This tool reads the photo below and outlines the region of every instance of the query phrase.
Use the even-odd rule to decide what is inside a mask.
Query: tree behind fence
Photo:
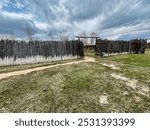
[[[49,61],[53,61],[70,59],[74,59],[79,58],[84,56],[84,50],[83,43],[79,41],[69,41],[65,42],[49,41],[42,42],[44,41],[34,41],[30,42],[20,41],[2,40],[0,42],[0,66],[12,65],[23,64],[28,64],[42,62]]]

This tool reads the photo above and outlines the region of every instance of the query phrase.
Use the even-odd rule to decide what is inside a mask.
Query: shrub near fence
[[[98,39],[96,42],[96,54],[103,56],[106,55],[120,54],[123,53],[140,53],[144,54],[147,42],[146,40],[139,40],[123,41],[120,40],[116,41],[106,40]]]
[[[79,58],[84,56],[84,50],[83,43],[79,41],[69,41],[65,42],[51,41],[33,41],[29,42],[21,41],[2,40],[0,42],[0,66],[12,65],[27,64],[42,62],[49,61],[53,61],[70,59],[74,59]]]

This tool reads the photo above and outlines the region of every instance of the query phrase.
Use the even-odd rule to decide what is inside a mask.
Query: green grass
[[[105,62],[112,63],[110,62],[114,63],[118,63],[120,64],[121,72],[122,73],[131,78],[135,78],[139,80],[139,81],[143,81],[143,82],[148,84],[150,86],[149,82],[147,81],[149,81],[150,71],[150,50],[148,50],[144,53],[146,54],[134,54],[122,55],[110,57],[108,57],[101,60],[104,60]]]
[[[148,67],[150,67],[150,51],[146,51],[146,53],[144,54],[131,54],[118,57],[116,57],[115,56],[114,61],[121,62],[121,63],[133,66]]]
[[[90,52],[86,52],[87,56],[95,57],[97,61],[93,63],[83,63],[71,65],[52,68],[45,70],[37,72],[33,72],[29,74],[20,76],[11,77],[7,79],[0,80],[0,112],[47,112],[45,113],[54,112],[93,112],[150,112],[150,92],[146,95],[141,94],[138,90],[135,90],[127,86],[124,81],[116,79],[110,76],[112,73],[121,74],[131,79],[136,79],[140,85],[147,86],[150,90],[150,51],[148,51],[143,55],[136,55],[132,54],[101,58],[97,56],[97,57],[94,56],[94,54]],[[104,95],[108,96],[108,104],[100,104],[100,97]],[[111,64],[115,64],[121,69],[115,70],[109,67],[101,65],[103,63]],[[11,71],[18,70],[17,66],[12,67],[6,67],[7,71]],[[44,64],[39,65],[37,64],[35,66],[30,64],[27,68],[41,66]],[[22,69],[26,69],[23,65]],[[3,66],[3,73],[5,69]]]

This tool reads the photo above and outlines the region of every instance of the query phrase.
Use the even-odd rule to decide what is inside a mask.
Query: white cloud
[[[102,38],[103,37],[111,39],[118,39],[123,35],[132,35],[136,34],[134,35],[138,34],[139,36],[140,32],[142,34],[147,32],[148,34],[150,31],[150,20],[145,20],[147,21],[144,21],[140,23],[134,25],[134,24],[126,26],[112,28],[104,30],[100,32]],[[139,37],[137,38],[143,38],[143,36]]]
[[[24,8],[24,5],[18,2],[16,3],[16,7],[20,9]]]
[[[0,0],[0,9],[1,10],[0,14],[1,18],[0,25],[0,33],[9,33],[10,29],[14,30],[16,35],[20,35],[24,28],[28,26],[32,27],[37,38],[41,36],[45,37],[50,30],[53,34],[57,35],[61,32],[67,33],[69,35],[75,35],[81,31],[85,31],[88,33],[94,32],[98,32],[102,38],[109,38],[114,39],[125,38],[129,35],[134,38],[135,37],[147,37],[150,29],[150,14],[149,16],[150,8],[150,1],[148,0],[117,0],[59,0]],[[3,24],[6,24],[5,28],[4,29]]]
[[[34,23],[37,29],[38,28],[40,30],[46,31],[47,30],[49,25],[48,24],[48,23],[36,21],[34,21]]]
[[[26,19],[31,20],[33,16],[32,15],[32,14],[16,13],[14,12],[9,12],[3,11],[5,12],[1,12],[1,16],[2,15],[7,18],[16,19]]]

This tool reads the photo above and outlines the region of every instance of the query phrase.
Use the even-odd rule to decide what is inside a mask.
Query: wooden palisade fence
[[[1,40],[0,43],[0,66],[14,65],[25,64],[37,63],[41,62],[50,61],[64,60],[69,59],[74,59],[79,58],[84,56],[84,50],[83,43],[79,41],[69,41],[65,42],[51,41],[32,41],[28,42],[22,41]]]
[[[124,41],[119,40],[117,41],[106,40],[98,39],[96,42],[96,46],[95,50],[97,55],[105,56],[110,55],[122,54],[129,53],[138,53],[136,54],[140,53],[143,54],[145,53],[145,49],[146,47],[147,41],[142,39],[138,40]]]
[[[149,44],[148,42],[146,47],[149,49],[150,49],[150,41]]]

